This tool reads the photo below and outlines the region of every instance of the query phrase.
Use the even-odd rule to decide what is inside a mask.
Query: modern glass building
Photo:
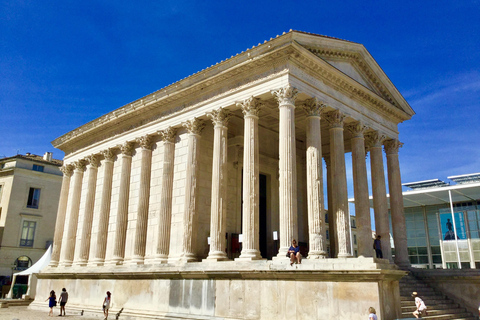
[[[457,176],[451,176],[447,178],[452,182],[445,182],[438,179],[402,184],[412,190],[403,192],[407,234],[407,238],[409,258],[412,266],[422,268],[480,268],[480,173]]]

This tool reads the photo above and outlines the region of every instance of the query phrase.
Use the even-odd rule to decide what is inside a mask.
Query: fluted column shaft
[[[111,148],[102,152],[105,158],[104,163],[103,161],[104,173],[102,187],[102,192],[100,208],[98,230],[96,242],[96,249],[94,263],[98,265],[103,265],[105,258],[109,223],[110,211],[112,188],[114,161],[115,156]]]
[[[298,91],[289,85],[277,91],[271,91],[279,104],[279,197],[280,229],[280,247],[278,255],[279,258],[285,258],[292,241],[292,239],[298,239],[297,205],[297,190],[296,167],[296,150],[295,127],[295,102]]]
[[[400,266],[405,267],[411,266],[408,255],[407,242],[406,223],[404,213],[403,198],[401,180],[400,168],[398,156],[398,150],[403,144],[395,139],[385,141],[384,145],[387,159],[387,165],[388,179],[390,198],[390,205],[394,243],[395,247],[395,263]]]
[[[118,204],[116,222],[115,239],[113,257],[110,263],[119,264],[124,264],[126,236],[128,223],[128,210],[130,186],[131,167],[132,161],[133,143],[127,142],[119,147],[121,150],[121,173],[120,180]]]
[[[50,262],[50,266],[54,267],[58,266],[62,244],[62,240],[64,232],[65,224],[65,220],[68,198],[69,191],[71,178],[73,172],[73,168],[71,165],[67,165],[60,168],[63,173],[62,184],[57,214],[52,254]]]
[[[333,196],[332,185],[333,177],[330,156],[325,156],[325,160],[327,172],[327,196],[328,214],[329,234],[329,238],[330,250],[329,257],[334,258],[338,251],[337,245],[338,241],[336,239],[336,215],[333,209]]]
[[[67,237],[67,241],[61,263],[65,266],[71,266],[73,261],[76,243],[76,237],[78,222],[83,177],[85,169],[85,160],[80,160],[74,163],[75,167],[73,177],[72,202],[70,207],[69,218],[69,223]]]
[[[77,263],[79,265],[86,265],[88,261],[89,257],[90,243],[91,238],[92,222],[93,218],[96,188],[98,168],[99,163],[98,159],[96,155],[92,155],[88,158],[89,164],[88,175],[87,192],[85,204],[83,225],[82,230],[82,235],[81,242],[80,251]]]
[[[348,205],[348,197],[345,162],[344,137],[343,119],[345,115],[337,110],[328,114],[327,119],[331,123],[330,131],[330,152],[333,182],[332,180],[332,200],[333,210],[336,216],[336,231],[338,243],[338,250],[337,257],[352,257],[351,247],[350,228]]]
[[[158,234],[156,255],[155,260],[160,263],[166,263],[168,260],[170,240],[172,209],[172,200],[174,174],[175,142],[176,132],[173,128],[169,128],[160,132],[159,133],[163,141],[163,159],[162,182],[159,217],[158,224]]]
[[[180,259],[185,262],[195,261],[198,260],[194,251],[194,246],[196,239],[197,232],[196,223],[198,211],[197,195],[198,161],[200,150],[199,144],[201,136],[200,135],[204,127],[204,122],[196,118],[195,119],[185,122],[184,126],[188,131],[188,142],[187,161],[185,195],[184,215],[183,220],[184,226],[182,244],[182,251]]]
[[[227,260],[226,248],[227,246],[225,235],[226,229],[227,207],[227,138],[228,130],[227,126],[229,115],[228,111],[221,108],[207,114],[212,119],[214,126],[214,143],[213,152],[212,175],[211,210],[210,241],[210,250],[207,259],[216,261]]]
[[[357,233],[358,255],[365,257],[372,257],[373,253],[372,248],[372,236],[370,212],[369,199],[368,182],[366,164],[365,142],[364,133],[367,128],[360,121],[348,126],[349,131],[352,133],[351,145],[352,151],[352,163],[354,188],[355,206],[355,211],[357,226]]]
[[[145,255],[147,235],[148,217],[150,194],[151,169],[152,159],[152,152],[153,140],[151,136],[147,135],[136,140],[141,145],[141,158],[140,179],[139,194],[138,198],[137,215],[135,236],[134,245],[134,254],[132,258],[132,262],[138,264],[143,264]]]
[[[259,156],[258,133],[258,113],[262,106],[258,98],[252,97],[236,104],[241,108],[244,115],[244,139],[243,162],[243,190],[242,194],[243,200],[243,209],[242,231],[243,237],[241,256],[235,260],[250,260],[261,259],[261,254],[259,248]]]
[[[370,152],[372,189],[376,235],[381,235],[381,243],[383,258],[392,261],[392,258],[390,244],[389,227],[388,208],[386,194],[386,189],[382,149],[382,144],[386,137],[376,132],[368,133],[367,139]]]
[[[307,114],[307,141],[306,150],[307,188],[308,216],[309,242],[309,251],[308,258],[311,259],[325,258],[326,254],[325,247],[324,230],[324,213],[323,184],[322,154],[320,118],[322,106],[317,99],[311,99],[306,101],[303,107]]]

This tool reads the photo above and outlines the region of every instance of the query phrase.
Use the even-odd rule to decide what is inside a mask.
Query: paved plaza
[[[66,317],[59,317],[59,307],[54,308],[54,316],[49,318],[48,314],[49,310],[47,302],[45,305],[45,310],[40,311],[38,310],[31,310],[26,306],[20,306],[5,308],[0,308],[0,320],[12,320],[16,319],[21,320],[41,320],[54,319],[56,318],[61,319],[75,320],[79,319],[86,320],[94,320],[103,319],[103,317],[81,316],[79,311],[72,311],[70,314],[68,308],[66,310]],[[108,319],[115,319],[115,315],[111,315]]]

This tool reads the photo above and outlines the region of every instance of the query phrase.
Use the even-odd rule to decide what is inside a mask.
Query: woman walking
[[[105,316],[104,320],[107,320],[108,316],[108,311],[110,306],[111,300],[111,294],[108,290],[106,293],[107,295],[104,300],[103,304],[103,308],[104,316]]]
[[[57,306],[56,305],[56,296],[54,291],[53,289],[50,293],[50,296],[44,301],[49,301],[49,306],[50,310],[48,315],[51,316],[53,316],[53,307]]]

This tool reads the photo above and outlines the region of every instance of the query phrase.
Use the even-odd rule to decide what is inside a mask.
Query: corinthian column
[[[221,108],[206,114],[212,119],[214,126],[214,141],[213,154],[212,177],[211,210],[210,243],[210,249],[207,260],[220,261],[227,260],[226,247],[227,245],[225,235],[226,230],[227,196],[227,138],[228,130],[227,125],[230,114],[227,110]]]
[[[298,92],[295,88],[289,85],[276,91],[271,91],[272,95],[275,97],[279,104],[279,181],[279,186],[280,238],[280,247],[278,255],[279,258],[285,258],[292,240],[298,238],[297,207],[297,190],[296,167],[296,151],[295,128],[295,102]]]
[[[388,180],[390,197],[390,205],[394,243],[395,247],[395,263],[402,267],[409,267],[410,265],[407,248],[407,242],[406,225],[404,213],[403,199],[400,169],[398,155],[398,150],[404,144],[395,139],[384,141],[384,145],[387,159]]]
[[[89,258],[89,254],[91,235],[92,224],[94,209],[96,186],[98,169],[99,161],[97,155],[92,155],[87,158],[88,163],[89,162],[87,191],[84,214],[81,243],[80,252],[78,259],[75,263],[82,266],[87,264]]]
[[[204,122],[196,118],[192,119],[182,124],[188,130],[188,147],[187,158],[186,181],[184,215],[183,219],[184,229],[182,243],[182,252],[180,258],[181,261],[187,262],[196,261],[197,259],[194,250],[194,244],[196,240],[196,236],[197,232],[196,228],[197,212],[198,208],[197,201],[197,187],[198,165],[198,160],[200,152],[199,147],[200,134],[205,125]]]
[[[353,179],[354,185],[355,211],[357,226],[358,255],[365,257],[372,257],[372,238],[370,212],[369,199],[368,184],[366,164],[365,144],[364,133],[367,128],[362,122],[355,122],[355,123],[348,125],[347,128],[352,134],[351,144],[352,152]]]
[[[70,207],[69,218],[69,223],[67,237],[67,241],[64,252],[62,249],[63,255],[63,261],[60,263],[65,266],[71,266],[73,261],[76,242],[76,237],[78,221],[80,203],[81,197],[82,185],[83,177],[86,165],[85,160],[79,160],[74,163],[75,168],[73,178],[72,202]]]
[[[57,213],[53,246],[51,259],[50,266],[54,267],[58,266],[62,244],[62,240],[65,226],[65,218],[67,206],[70,182],[73,171],[72,165],[63,165],[60,169],[63,173],[62,184],[59,202]]]
[[[128,209],[129,199],[130,181],[132,157],[134,146],[132,142],[125,142],[123,145],[119,146],[122,156],[121,171],[119,193],[116,223],[115,240],[113,257],[110,263],[117,264],[123,264],[125,253],[125,246],[128,221]]]
[[[113,172],[115,155],[112,149],[108,149],[101,152],[105,159],[103,163],[104,173],[102,187],[102,194],[100,207],[99,220],[98,233],[97,233],[95,258],[92,263],[99,265],[103,265],[105,257],[106,251],[108,228],[110,212]]]
[[[390,244],[389,227],[388,210],[386,194],[386,190],[384,170],[382,150],[382,144],[386,137],[376,132],[370,132],[366,135],[367,139],[367,143],[370,151],[371,169],[372,190],[374,210],[376,235],[380,235],[382,239],[381,244],[382,248],[383,258],[392,261]]]
[[[132,263],[137,264],[143,264],[145,255],[147,234],[148,216],[150,193],[151,168],[153,139],[149,134],[138,139],[137,140],[141,147],[141,158],[140,181],[138,202],[136,227],[134,247],[134,254],[132,258]]]
[[[337,245],[338,241],[336,239],[337,235],[335,229],[336,231],[336,215],[333,209],[333,203],[332,180],[333,182],[332,169],[331,165],[330,154],[324,157],[326,165],[327,175],[327,196],[328,214],[329,234],[329,238],[330,250],[329,257],[334,258],[338,251]]]
[[[344,139],[344,121],[345,115],[338,110],[327,113],[326,119],[330,124],[330,156],[332,172],[332,201],[333,211],[336,217],[336,237],[338,249],[337,257],[352,257],[351,249],[350,228],[348,206],[348,197],[345,162]]]
[[[158,132],[163,142],[163,159],[162,182],[159,217],[158,222],[158,230],[157,249],[155,259],[155,263],[167,263],[168,261],[171,228],[172,208],[172,195],[173,189],[174,169],[175,147],[176,130],[170,127],[166,129]]]
[[[323,184],[322,159],[321,130],[320,123],[321,112],[324,107],[316,98],[307,100],[303,107],[307,115],[307,149],[306,154],[307,164],[307,191],[308,213],[309,241],[309,251],[308,258],[311,259],[325,258],[326,254],[325,248],[324,231],[324,213]]]
[[[244,138],[243,161],[243,190],[242,194],[243,200],[243,213],[242,228],[243,236],[242,249],[240,257],[235,260],[255,260],[262,259],[259,248],[259,157],[258,134],[258,113],[262,105],[258,98],[251,97],[241,102],[237,102],[237,106],[241,108],[244,115]]]

